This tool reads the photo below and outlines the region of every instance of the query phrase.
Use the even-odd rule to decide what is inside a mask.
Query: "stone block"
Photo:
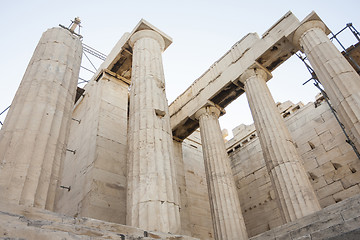
[[[339,145],[339,148],[343,155],[344,153],[344,155],[350,152],[353,152],[353,150],[351,146],[347,143],[343,143]],[[355,152],[354,155],[355,157]]]
[[[311,234],[312,239],[316,240],[319,239],[350,239],[348,238],[343,235],[348,235],[345,233],[349,233],[351,231],[360,227],[360,223],[357,221],[356,220],[355,227],[353,224],[349,223],[350,224],[344,223],[340,223],[336,225],[328,227],[328,228],[312,233]],[[339,238],[338,238],[335,236],[343,236]],[[354,238],[357,239],[359,238]]]
[[[319,156],[325,153],[326,152],[323,146],[320,144],[321,145],[317,145],[311,150],[302,154],[301,155],[302,160],[303,158],[303,162],[309,161],[315,159]],[[314,143],[309,141],[307,144],[312,144]]]
[[[358,185],[355,185],[349,188],[339,192],[333,195],[334,198],[336,202],[338,202],[353,196],[360,193],[360,189]]]
[[[330,162],[328,162],[324,163],[325,164],[319,166],[319,168],[317,168],[312,171],[311,172],[316,175],[315,176],[319,177],[323,176],[328,173],[334,171],[335,169],[332,163]]]
[[[359,161],[354,152],[352,151],[348,151],[348,152],[333,159],[332,160],[333,163],[338,163],[342,165],[352,164],[353,163],[357,161]]]
[[[324,139],[325,136],[328,139],[330,139],[328,135],[329,133],[330,135],[330,131],[329,131],[333,126],[334,128],[334,123],[331,121],[325,121],[324,123],[320,124],[317,126],[315,128],[316,133],[322,138],[323,138],[322,142]]]
[[[316,116],[316,117],[312,119],[313,123],[313,125],[319,125],[324,123],[325,121],[323,117],[322,116],[323,114],[319,115]]]
[[[334,136],[339,136],[337,135],[343,136],[344,133],[343,132],[340,126],[340,125],[335,122],[334,122],[332,127],[330,128],[328,129],[330,129],[330,133]]]
[[[0,236],[6,239],[16,239],[39,240],[51,239],[60,240],[67,239],[71,240],[86,239],[121,239],[121,235],[128,239],[180,239],[189,240],[194,238],[186,236],[176,235],[154,232],[147,232],[148,237],[144,238],[144,230],[124,225],[97,220],[89,218],[73,218],[44,210],[28,207],[12,205],[5,205],[0,202]]]
[[[290,235],[290,233],[286,233],[279,235],[275,237],[275,240],[285,240],[292,239]]]
[[[248,222],[247,224],[251,225],[252,226],[251,231],[248,231],[248,234],[251,238],[251,236],[255,236],[262,233],[267,231],[270,230],[268,225],[266,224],[254,225],[254,222]]]
[[[317,190],[317,194],[320,200],[326,197],[334,194],[343,190],[344,189],[340,181],[337,181]]]
[[[324,163],[329,162],[333,159],[338,157],[341,156],[341,152],[339,148],[335,147],[327,151],[319,156],[316,157],[317,161],[319,165],[323,165]]]
[[[337,169],[324,175],[324,178],[327,183],[330,184],[336,181],[338,181],[344,178],[345,176],[350,175],[352,174],[350,170],[347,165],[343,166],[342,165],[335,163],[333,163],[334,167],[338,168]]]
[[[117,145],[117,149],[113,149],[116,151],[114,151],[111,149],[106,149],[102,147],[98,146],[97,145],[96,152],[95,167],[105,170],[111,173],[117,173],[126,176],[126,154],[125,154],[127,146],[122,144],[115,144],[115,143],[112,145]]]
[[[298,151],[300,155],[301,155],[312,150],[312,148],[309,144],[308,141],[305,141],[305,143],[301,143],[298,141],[296,141],[296,142],[298,146]]]
[[[336,202],[333,197],[332,195],[321,199],[319,199],[319,202],[322,208],[329,206],[336,203]]]
[[[259,234],[249,239],[254,240],[270,240],[275,239],[275,234],[273,230],[269,230],[269,231]]]
[[[358,171],[360,171],[360,161],[359,161],[356,159],[353,160],[355,161],[348,163],[349,168],[352,172],[353,174],[357,172]]]
[[[343,233],[337,236],[328,238],[328,240],[345,240],[343,239],[350,240],[358,240],[360,235],[360,231],[359,229],[355,229],[355,230],[349,232]]]
[[[347,229],[350,230],[356,230],[354,229],[360,230],[360,216],[358,216],[351,218],[347,219],[343,219],[346,221],[344,223]],[[356,215],[358,214],[353,214],[353,216]],[[350,217],[349,214],[348,217]],[[357,209],[359,209],[358,207]],[[343,216],[345,216],[344,214]]]
[[[280,226],[284,223],[281,217],[280,212],[277,208],[273,210],[268,213],[268,216],[269,214],[268,219],[272,218],[271,222],[269,224],[270,229],[273,229]]]
[[[308,140],[308,142],[311,142],[315,147],[315,149],[321,146],[321,140],[319,136],[317,135],[313,137]]]
[[[317,191],[319,189],[327,185],[327,184],[323,176],[319,177],[318,177],[314,175],[313,177],[316,179],[311,181],[311,182],[314,189],[315,190]]]
[[[312,238],[310,234],[306,235],[299,237],[293,240],[312,240]]]
[[[341,144],[345,143],[345,137],[342,133],[331,138],[326,140],[324,139],[322,142],[323,145],[326,151],[328,151],[335,147],[340,145]],[[328,134],[332,135],[331,133]]]
[[[323,120],[327,122],[327,121],[331,121],[335,124],[338,124],[334,121],[336,121],[334,116],[330,109],[329,108],[327,104],[322,104],[319,108],[320,110],[320,108],[324,111],[321,114],[321,118],[322,116]]]
[[[343,220],[340,214],[336,215],[335,215],[330,218],[326,219],[326,221],[320,221],[311,223],[308,225],[300,228],[291,232],[290,234],[293,239],[297,239],[297,238],[311,234],[320,230],[325,229],[338,224],[343,223]]]
[[[351,207],[347,209],[341,211],[341,214],[345,222],[348,220],[353,219],[358,219],[360,216],[360,207],[359,209],[356,205],[355,207]],[[359,225],[360,223],[359,223],[356,221]],[[351,221],[350,223],[352,223]]]
[[[345,189],[349,188],[350,187],[360,183],[360,173],[358,170],[357,172],[350,174],[341,179],[342,184]]]
[[[311,223],[313,223],[319,221],[319,216],[315,213],[296,220],[285,224],[280,226],[273,230],[276,232],[276,235],[281,235],[286,233],[290,233],[299,229],[305,227]]]

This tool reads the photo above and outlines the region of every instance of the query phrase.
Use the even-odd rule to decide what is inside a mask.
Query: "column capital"
[[[243,84],[244,83],[250,78],[256,76],[260,77],[262,79],[266,80],[266,81],[272,77],[272,76],[270,72],[266,70],[262,67],[256,64],[256,66],[251,67],[244,71],[240,77],[240,80]]]
[[[299,26],[295,31],[292,39],[293,45],[300,49],[301,49],[299,42],[300,39],[304,34],[305,33],[311,29],[315,28],[319,28],[320,29],[325,33],[327,28],[326,27],[326,26],[322,21],[318,20],[310,20],[312,21],[308,21]]]
[[[162,36],[158,33],[152,30],[142,30],[137,32],[136,32],[130,37],[129,42],[129,43],[132,48],[137,40],[144,38],[151,38],[157,41],[159,44],[161,48],[161,51],[164,51],[165,47],[165,42]]]
[[[196,112],[194,116],[195,118],[195,119],[199,120],[200,116],[202,116],[204,114],[209,114],[209,115],[213,114],[218,118],[220,116],[221,112],[221,110],[217,107],[214,105],[215,106],[209,105],[207,106],[205,106],[201,108]]]

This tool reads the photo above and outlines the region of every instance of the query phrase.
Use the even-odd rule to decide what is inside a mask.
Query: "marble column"
[[[243,218],[232,172],[230,165],[230,161],[227,154],[218,119],[220,114],[220,110],[214,106],[208,106],[198,110],[195,116],[199,121],[204,160],[208,189],[215,239],[223,239],[232,240],[248,239],[246,230]]]
[[[295,32],[293,39],[294,44],[305,53],[311,64],[318,78],[330,99],[331,103],[337,112],[342,122],[348,131],[358,150],[360,150],[360,77],[355,70],[325,34],[325,27],[324,23],[318,20],[303,23]]]
[[[180,233],[179,197],[176,179],[173,144],[168,105],[165,93],[165,85],[162,61],[162,54],[165,44],[162,36],[157,32],[150,30],[142,30],[134,34],[130,39],[130,43],[133,49],[132,71],[130,96],[128,148],[128,173],[127,224],[151,231],[157,231],[175,233]]]
[[[266,82],[267,78],[270,74],[261,68],[247,69],[241,77],[241,81],[244,82],[246,94],[259,138],[267,168],[275,191],[279,207],[284,221],[289,222],[315,212],[321,209],[316,196],[301,161],[290,134],[279,112],[268,88]]]
[[[53,28],[44,32],[36,48],[12,103],[4,124],[0,132],[0,199],[16,204],[20,204],[53,210],[55,194],[59,179],[60,165],[66,150],[67,139],[78,79],[82,53],[82,45],[79,39],[67,30],[60,28]]]

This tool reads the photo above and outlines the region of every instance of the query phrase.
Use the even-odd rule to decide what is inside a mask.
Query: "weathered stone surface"
[[[284,221],[289,222],[320,210],[320,205],[309,181],[291,136],[277,108],[266,83],[269,73],[259,67],[255,67],[246,71],[241,77],[245,83],[245,89],[249,104],[252,113],[262,149],[268,172],[271,178],[279,208]]]
[[[323,209],[316,213],[307,216],[273,229],[272,230],[251,238],[251,240],[256,240],[265,239],[272,240],[284,238],[285,239],[355,239],[359,239],[360,235],[358,230],[360,227],[360,217],[356,214],[346,219],[343,218],[343,214],[347,214],[351,208],[360,208],[360,194],[341,202]]]
[[[360,236],[360,229],[358,229],[348,232],[343,233],[337,236],[328,238],[328,240],[345,240],[343,239],[350,240],[358,240]]]
[[[296,144],[306,171],[313,187],[319,198],[322,207],[326,207],[342,200],[360,193],[358,189],[360,179],[358,175],[360,163],[350,146],[345,141],[345,137],[341,131],[340,127],[333,116],[327,104],[323,101],[317,101],[316,107],[313,103],[309,103],[297,109],[298,104],[293,104],[284,119]],[[276,205],[275,199],[270,197],[273,189],[269,176],[266,173],[266,168],[259,140],[253,127],[253,131],[246,131],[251,127],[242,127],[243,133],[239,132],[237,136],[227,142],[227,147],[231,161],[233,173],[238,187],[239,198],[243,209],[243,215],[249,236],[253,236],[278,226],[282,224],[280,219],[279,210]],[[329,151],[331,152],[335,149],[339,149],[341,153],[340,156],[329,154],[323,147],[327,140],[323,143],[318,136],[327,131],[333,132],[332,137],[338,144]],[[322,164],[316,164],[320,157]],[[264,177],[260,178],[261,172],[265,173]],[[322,129],[318,133],[314,129]],[[256,136],[252,139],[248,138],[252,135]],[[242,144],[245,140],[249,140],[246,143]],[[323,158],[324,153],[328,158]]]
[[[63,28],[53,28],[44,32],[34,52],[12,104],[0,133],[0,200],[42,208],[53,209],[55,197],[55,192],[59,182],[60,166],[65,154],[71,118],[71,113],[74,102],[82,54],[82,45],[79,39]]]
[[[71,128],[69,138],[68,148],[76,152],[75,153],[68,151],[63,165],[61,186],[72,187],[70,191],[58,187],[58,197],[56,203],[56,211],[70,216],[89,217],[101,220],[123,224],[126,224],[126,164],[127,130],[128,84],[104,72],[97,81],[93,80],[85,86],[84,96],[78,101],[74,109],[72,116]]]
[[[193,116],[210,100],[223,108],[244,92],[249,85],[239,76],[255,63],[260,64],[270,72],[293,54],[298,48],[290,42],[294,38],[314,53],[311,61],[319,63],[318,68],[336,81],[347,79],[352,76],[338,55],[319,57],[329,47],[323,33],[317,31],[322,22],[308,30],[305,23],[320,19],[312,12],[301,24],[290,11],[275,24],[260,38],[255,34],[249,34],[237,43],[173,103],[170,112],[173,125],[171,130],[164,88],[164,80],[160,53],[170,45],[172,39],[142,19],[132,33],[124,35],[86,87],[85,95],[80,98],[74,109],[71,124],[71,134],[62,175],[62,184],[71,191],[58,188],[57,209],[71,216],[86,216],[113,222],[125,223],[126,200],[125,189],[127,179],[129,184],[128,224],[139,225],[145,228],[167,232],[180,232],[203,239],[212,239],[215,235],[211,224],[224,223],[221,228],[235,236],[216,237],[231,239],[246,238],[243,222],[238,229],[236,215],[242,216],[235,198],[237,188],[249,237],[264,232],[256,239],[324,239],[335,235],[344,236],[354,234],[359,227],[359,199],[344,200],[360,192],[359,182],[360,164],[346,143],[339,127],[335,127],[331,114],[317,98],[315,106],[298,104],[294,107],[290,101],[279,105],[280,115],[286,119],[293,139],[289,146],[290,136],[282,131],[283,125],[276,124],[271,133],[266,135],[269,141],[263,154],[276,156],[270,165],[272,176],[286,176],[278,181],[292,190],[282,196],[283,201],[291,199],[290,207],[304,206],[302,186],[310,186],[304,179],[309,178],[323,207],[330,206],[325,210],[302,218],[277,228],[283,221],[276,203],[279,199],[279,184],[273,184],[267,170],[259,141],[265,131],[261,129],[258,137],[253,126],[241,126],[234,132],[242,132],[229,142],[228,153],[233,156],[231,161],[235,180],[233,184],[230,167],[220,165],[226,154],[218,127],[209,127],[204,145],[204,154],[211,157],[221,157],[212,162],[224,171],[211,175],[210,195],[207,195],[204,164],[201,157],[202,149],[197,133],[181,142],[187,136],[198,127],[199,121]],[[139,229],[91,219],[66,217],[33,208],[5,205],[0,205],[0,229],[5,238],[52,239],[125,239],[185,239],[185,237],[147,232]],[[43,202],[50,174],[38,171],[39,163],[44,162],[43,167],[57,174],[60,168],[59,159],[52,165],[41,158],[42,150],[35,149],[33,159],[26,167],[23,157],[17,167],[19,171],[28,172],[29,178],[20,179],[29,188],[17,190],[29,205],[33,205],[30,192],[36,188],[38,200]],[[46,140],[57,134],[64,151],[66,144],[66,134],[62,133],[40,135],[49,128],[44,119],[36,118],[42,125],[35,121],[18,120],[19,132],[29,128],[23,140],[31,145],[36,137],[39,143],[47,142],[48,151],[44,155],[58,151],[55,141]],[[348,116],[353,135],[357,132],[358,118],[357,109],[352,107],[358,101],[356,93],[341,84],[335,86],[342,94],[334,93],[340,100],[339,111]],[[24,112],[24,119],[41,112],[46,102],[43,94],[47,88],[39,87],[40,108],[13,108],[15,113]],[[76,66],[71,56],[63,57],[56,47],[44,56],[50,62],[58,53],[59,65],[68,60],[69,65]],[[267,96],[259,115],[278,112]],[[70,94],[60,92],[50,92],[55,96],[59,95],[57,107],[67,104]],[[211,219],[209,200],[220,199],[212,209],[226,214]],[[54,126],[68,124],[61,120],[66,114],[56,108]],[[127,131],[128,123],[128,84],[133,81],[130,103],[130,135]],[[128,136],[130,140],[130,168],[126,175],[125,155],[128,150]],[[47,67],[41,63],[38,69],[33,69],[25,76],[36,75]],[[52,204],[56,192],[50,189],[45,205]],[[37,85],[27,83],[28,90],[30,96],[37,89]],[[19,106],[28,106],[35,98],[22,102],[13,100]],[[264,122],[278,122],[269,114]],[[288,158],[294,155],[294,148],[303,158]],[[38,133],[31,131],[40,126],[45,128]],[[20,139],[24,135],[18,134],[11,144]],[[308,176],[301,169],[300,162],[304,164]],[[35,183],[37,175],[40,176],[38,187]],[[279,141],[279,135],[284,136],[286,141]],[[210,141],[215,147],[206,147]],[[172,141],[172,130],[176,135]],[[48,78],[61,76],[53,74]],[[333,204],[339,201],[345,205]],[[354,84],[356,92],[359,84]],[[62,102],[61,96],[68,100]],[[9,137],[5,131],[4,139]],[[215,226],[216,236],[219,231]]]
[[[314,69],[315,72],[330,99],[333,106],[339,115],[339,117],[351,135],[351,137],[358,149],[360,149],[360,107],[358,103],[360,102],[360,76],[326,35],[328,32],[324,23],[318,20],[305,19],[294,34],[294,43],[300,46],[301,50],[304,51]]]
[[[296,52],[293,45],[286,37],[294,32],[301,22],[290,12],[288,12],[264,33],[261,38],[255,33],[249,33],[236,43],[217,61],[204,73],[197,79],[193,83],[189,88],[174,100],[169,107],[171,118],[171,123],[174,136],[181,139],[185,138],[198,128],[198,122],[192,118],[196,111],[203,107],[209,100],[224,108],[239,96],[244,93],[243,85],[239,80],[240,75],[257,61],[270,71],[273,71]]]
[[[115,239],[120,240],[129,239],[182,239],[186,240],[195,239],[190,237],[178,235],[174,235],[163,233],[145,231],[141,229],[128,226],[87,218],[80,218],[70,217],[48,211],[35,208],[1,203],[0,201],[0,239],[16,239],[37,240],[60,239],[58,240],[69,239]]]
[[[185,181],[186,187],[184,192],[180,184],[181,202],[181,210],[180,212],[181,216],[182,234],[202,239],[214,239],[213,226],[210,208],[208,190],[206,178],[205,169],[200,136],[200,132],[197,130],[180,144],[182,145],[183,170],[185,177]],[[187,219],[183,217],[186,210],[189,214]],[[184,194],[187,198],[186,201],[183,201]],[[187,230],[191,232],[191,234],[187,234]],[[179,167],[176,171],[181,171]]]
[[[161,54],[165,47],[165,41],[162,35],[152,30],[141,30],[133,34],[130,39],[133,51],[132,74],[132,80],[130,94],[128,148],[127,203],[127,224],[148,230],[175,233],[180,232],[180,209],[178,191],[176,180],[174,153],[168,106],[165,94],[165,82]]]
[[[220,110],[214,106],[208,106],[199,110],[195,116],[199,120],[200,124],[201,140],[202,140],[204,161],[212,216],[215,239],[247,239],[247,233],[241,211],[240,204],[237,194],[234,180],[220,127],[218,120],[220,114]]]

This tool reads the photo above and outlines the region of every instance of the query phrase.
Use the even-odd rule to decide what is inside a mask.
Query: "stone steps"
[[[15,239],[38,240],[49,240],[47,239],[58,240],[105,239],[134,240],[132,239],[147,239],[190,240],[195,238],[179,235],[175,235],[156,232],[148,232],[141,229],[124,225],[107,222],[89,218],[75,218],[44,210],[35,208],[16,205],[5,204],[0,202],[0,239]]]
[[[291,240],[310,239],[312,240],[329,239],[333,240],[360,239],[360,194],[327,207],[315,213],[294,221],[270,230],[264,233],[258,235],[251,238],[251,240]]]

